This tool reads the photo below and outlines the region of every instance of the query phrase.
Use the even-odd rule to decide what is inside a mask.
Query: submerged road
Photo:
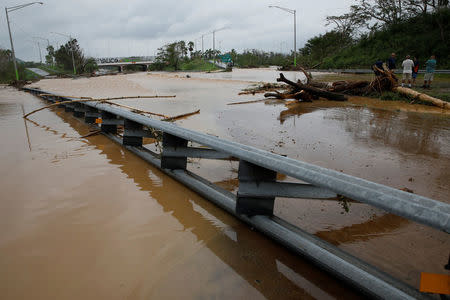
[[[0,192],[0,226],[5,229],[0,234],[0,291],[5,299],[35,298],[93,299],[188,298],[223,298],[310,299],[357,298],[361,295],[300,258],[248,228],[205,200],[102,136],[79,138],[89,132],[88,125],[60,109],[43,110],[26,122],[20,116],[46,104],[31,95],[8,88],[0,89],[0,138],[5,141],[0,154],[1,187]],[[449,116],[436,114],[433,108],[420,108],[429,113],[408,112],[405,104],[382,101],[383,109],[372,107],[370,101],[356,107],[340,106],[328,102],[286,107],[282,102],[274,101],[228,106],[232,102],[258,99],[258,95],[238,97],[237,93],[250,83],[236,81],[184,78],[163,74],[148,75],[142,73],[74,80],[68,79],[43,80],[35,84],[43,89],[75,96],[112,96],[161,94],[178,94],[176,99],[131,100],[121,102],[141,109],[173,115],[200,108],[202,113],[177,122],[181,126],[197,130],[318,164],[395,187],[407,187],[422,195],[448,202],[450,149]],[[296,224],[416,287],[421,271],[442,273],[450,243],[446,235],[355,202],[347,213],[338,203],[314,200],[276,199],[276,215]],[[217,163],[194,159],[188,167],[231,191],[236,191],[236,164],[232,162]],[[249,72],[231,74],[236,78],[252,78]]]
[[[39,68],[26,68],[29,70],[39,75],[44,77],[49,75],[50,73]]]

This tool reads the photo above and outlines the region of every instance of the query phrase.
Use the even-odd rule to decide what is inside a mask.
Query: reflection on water
[[[359,224],[355,224],[338,229],[327,230],[316,232],[315,235],[335,245],[338,245],[346,243],[351,243],[361,241],[365,241],[382,236],[388,235],[393,231],[409,223],[409,220],[403,218],[392,214],[387,214],[380,216],[375,216],[371,219],[365,222]]]
[[[438,158],[442,155],[447,156],[450,154],[450,118],[446,117],[438,117],[416,113],[396,112],[377,109],[362,109],[346,108],[329,111],[324,118],[337,121],[343,124],[345,131],[350,132],[355,140],[359,142],[368,142],[390,147],[395,148],[404,153],[411,154],[430,156],[434,158]]]
[[[288,253],[282,248],[253,232],[245,225],[238,222],[210,203],[198,197],[192,197],[193,193],[178,189],[173,180],[137,159],[135,155],[117,146],[103,146],[104,142],[109,143],[103,136],[87,138],[89,144],[101,150],[100,154],[105,155],[111,164],[119,166],[120,170],[128,177],[132,179],[141,190],[146,192],[161,205],[164,211],[174,217],[180,222],[184,229],[195,235],[196,239],[211,251],[218,258],[232,269],[263,295],[267,299],[291,298],[295,299],[302,298],[331,299],[345,295],[352,297],[359,297],[340,284],[305,261]],[[78,122],[71,116],[59,115],[76,130],[85,131],[85,126]],[[215,284],[220,284],[220,274],[215,274],[217,281],[212,278],[210,284],[214,284],[214,290],[211,295],[215,295],[221,287]],[[202,271],[197,269],[194,273],[189,275],[195,277],[195,273]],[[231,180],[229,184],[234,184],[235,180]],[[183,272],[181,269],[172,272]],[[201,297],[208,297],[206,293]]]

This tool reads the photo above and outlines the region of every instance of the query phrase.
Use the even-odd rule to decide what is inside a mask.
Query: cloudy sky
[[[44,5],[37,4],[9,13],[17,58],[39,61],[37,41],[45,48],[47,41],[35,37],[47,38],[54,47],[65,43],[68,39],[50,32],[56,32],[71,35],[79,40],[81,46],[87,55],[97,57],[108,57],[140,55],[155,55],[157,47],[177,40],[196,41],[197,47],[201,50],[201,37],[204,33],[204,49],[212,48],[212,30],[224,27],[228,28],[216,33],[216,47],[224,52],[234,48],[239,51],[252,48],[286,52],[293,48],[293,15],[278,9],[267,7],[272,4],[297,10],[297,48],[301,47],[306,40],[331,28],[326,28],[324,19],[328,15],[345,13],[353,0],[275,1],[265,0],[228,1],[205,0],[188,1],[176,0],[155,1],[150,0],[42,0]],[[9,49],[10,45],[5,14],[3,8],[0,17],[0,47]],[[2,6],[8,7],[26,3],[26,0],[2,0]]]

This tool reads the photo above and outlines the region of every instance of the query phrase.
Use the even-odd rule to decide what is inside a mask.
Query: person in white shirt
[[[406,80],[408,80],[408,86],[411,87],[412,74],[414,63],[410,58],[410,55],[407,55],[405,60],[402,63],[403,71],[402,82],[401,86],[403,87],[405,83]]]

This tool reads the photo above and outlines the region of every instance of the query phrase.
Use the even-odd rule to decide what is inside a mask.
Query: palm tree
[[[190,54],[191,59],[192,57],[192,53],[194,49],[194,43],[191,41],[189,41],[188,43],[188,47]]]

